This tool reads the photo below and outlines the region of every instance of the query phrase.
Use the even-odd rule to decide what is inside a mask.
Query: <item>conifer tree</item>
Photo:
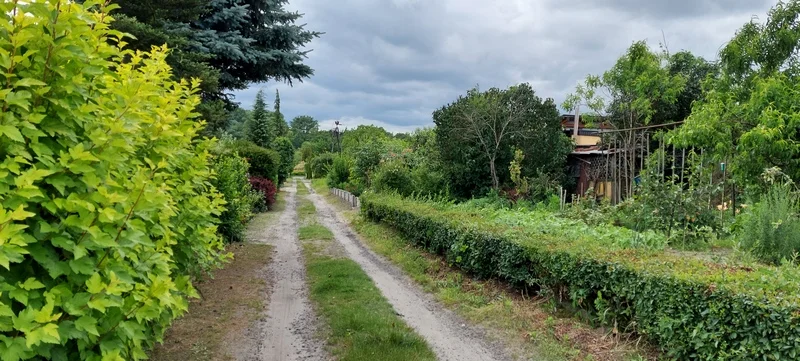
[[[274,137],[289,137],[289,127],[283,115],[280,110],[280,97],[279,92],[280,91],[276,90],[276,95],[274,108],[273,119],[273,124],[272,128],[274,131]]]
[[[264,100],[264,91],[260,89],[256,96],[251,119],[247,128],[247,138],[254,143],[265,148],[270,147],[274,138],[274,134],[271,128],[271,119],[270,115],[266,109],[266,104]]]
[[[207,122],[207,135],[217,134],[228,127],[228,112],[236,108],[229,95],[230,90],[245,89],[252,84],[273,80],[289,82],[300,81],[313,75],[313,69],[303,63],[309,50],[300,50],[322,33],[307,30],[301,25],[296,24],[302,17],[301,13],[287,11],[284,7],[289,0],[114,0],[121,7],[113,13],[116,20],[112,25],[115,29],[136,36],[126,40],[130,49],[148,51],[154,46],[167,44],[172,52],[167,60],[176,78],[201,80],[200,95],[203,101],[197,108]]]

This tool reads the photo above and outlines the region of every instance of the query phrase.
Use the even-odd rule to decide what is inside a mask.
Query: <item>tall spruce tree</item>
[[[288,137],[290,129],[283,115],[280,110],[280,97],[279,92],[276,88],[276,95],[274,107],[273,118],[273,123],[272,128],[274,131],[274,137]]]
[[[128,39],[128,48],[149,51],[152,45],[168,44],[172,52],[168,60],[176,78],[190,79],[197,78],[201,80],[201,96],[204,102],[197,108],[208,122],[206,134],[216,134],[226,128],[228,119],[227,112],[237,107],[227,91],[247,88],[250,84],[272,80],[289,82],[301,81],[313,74],[313,69],[303,63],[308,50],[299,50],[322,33],[307,30],[301,25],[295,24],[301,19],[302,14],[285,10],[286,0],[115,0],[120,7],[115,14],[117,20],[112,25],[115,29],[134,35],[136,39]]]
[[[264,98],[264,91],[260,89],[256,96],[252,113],[252,117],[247,128],[247,138],[254,143],[262,147],[266,148],[270,147],[274,138],[274,133],[271,128],[271,119],[270,115],[266,109],[266,104]]]
[[[192,25],[198,30],[195,39],[202,43],[205,50],[214,55],[209,64],[221,71],[220,84],[223,89],[243,89],[252,83],[264,82],[274,80],[290,82],[302,80],[313,75],[313,69],[303,63],[309,51],[301,49],[313,39],[320,36],[320,32],[306,30],[304,25],[295,24],[303,17],[300,13],[287,11],[284,7],[288,0],[211,0],[208,12]]]

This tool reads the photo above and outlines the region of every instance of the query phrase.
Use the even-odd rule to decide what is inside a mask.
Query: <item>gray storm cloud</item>
[[[595,1],[583,0],[515,0],[499,1],[447,0],[395,0],[391,1],[357,0],[328,1],[318,0],[292,0],[289,7],[306,15],[302,20],[311,29],[327,32],[312,43],[308,62],[317,72],[312,78],[291,87],[285,84],[271,83],[255,85],[249,89],[235,93],[237,101],[249,108],[258,89],[263,88],[271,95],[277,87],[281,92],[282,110],[288,119],[303,114],[314,116],[325,129],[338,119],[349,127],[365,124],[380,125],[391,131],[409,131],[432,124],[431,113],[437,108],[453,100],[475,85],[485,88],[494,86],[503,87],[522,82],[530,82],[540,96],[554,98],[558,104],[588,74],[598,74],[609,68],[633,41],[645,39],[656,48],[665,37],[669,51],[687,50],[713,60],[718,51],[739,27],[755,15],[764,20],[773,1],[739,0],[714,1],[690,0],[670,0],[648,1],[626,0]]]

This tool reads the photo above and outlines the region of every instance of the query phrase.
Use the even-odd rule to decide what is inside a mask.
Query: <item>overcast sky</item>
[[[316,70],[313,77],[292,87],[281,83],[265,83],[235,94],[242,107],[251,108],[256,91],[262,87],[272,99],[276,88],[280,90],[282,111],[288,120],[298,115],[312,115],[326,130],[338,119],[347,127],[374,123],[396,133],[432,125],[431,113],[477,84],[482,88],[503,87],[529,81],[539,96],[554,98],[558,105],[587,74],[598,74],[608,69],[633,41],[645,39],[655,49],[662,41],[662,30],[670,51],[689,50],[708,59],[716,59],[718,50],[754,15],[763,21],[776,0],[429,0],[290,0],[289,8],[305,14],[302,20],[308,28],[327,33],[311,43],[308,64]]]

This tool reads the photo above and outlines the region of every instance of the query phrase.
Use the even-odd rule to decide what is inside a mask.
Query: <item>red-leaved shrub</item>
[[[277,188],[274,183],[270,180],[262,177],[251,176],[249,179],[253,189],[258,191],[262,193],[267,207],[271,209],[276,200]]]

